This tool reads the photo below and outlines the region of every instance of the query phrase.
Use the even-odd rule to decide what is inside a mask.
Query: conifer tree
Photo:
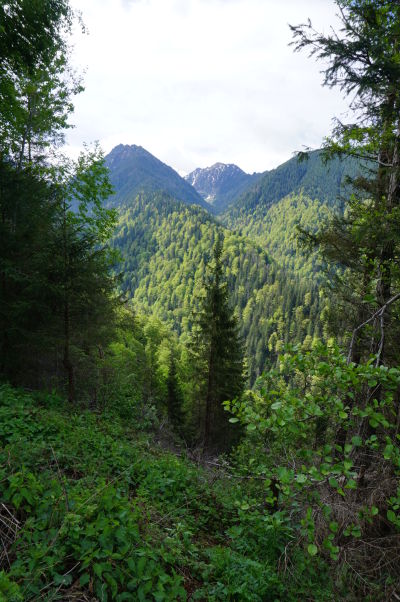
[[[386,305],[399,290],[399,273],[397,260],[400,250],[399,219],[400,201],[400,66],[399,60],[400,44],[400,4],[391,0],[336,0],[342,29],[327,35],[316,32],[310,24],[293,27],[296,49],[308,48],[318,58],[329,62],[325,72],[325,85],[338,87],[352,98],[350,106],[354,111],[355,121],[345,124],[338,121],[332,137],[326,141],[325,151],[328,159],[335,155],[356,157],[360,162],[360,174],[351,181],[353,194],[345,198],[345,214],[334,218],[329,227],[313,238],[328,259],[342,266],[341,299],[348,307],[342,314],[351,317],[347,325],[351,330],[369,319],[379,307],[386,307],[380,319],[371,320],[372,336],[363,336],[366,331],[360,330],[351,349],[351,360],[358,361],[372,352],[378,355],[378,362],[393,361],[398,353],[399,332],[392,317],[395,307]],[[343,330],[343,323],[336,326]]]
[[[201,383],[200,392],[201,400],[200,423],[203,451],[229,449],[235,438],[235,430],[229,422],[229,415],[224,411],[223,402],[240,396],[245,385],[244,368],[244,354],[243,345],[239,337],[237,321],[229,304],[227,285],[224,276],[222,259],[223,245],[223,236],[219,233],[213,251],[213,258],[208,267],[204,285],[204,295],[201,307],[195,320],[191,346],[195,361],[195,368]]]
[[[108,340],[113,321],[114,298],[113,293],[114,282],[109,272],[111,257],[106,242],[115,223],[114,213],[105,209],[102,203],[112,191],[101,152],[98,148],[82,154],[75,163],[50,155],[61,141],[73,106],[70,98],[82,89],[70,71],[68,37],[75,19],[68,0],[13,0],[0,7],[0,375],[15,383],[36,386],[58,383],[67,375],[69,400],[74,399],[78,363],[86,368],[79,373],[86,390],[89,386],[88,367],[98,355],[98,345]]]
[[[325,150],[328,159],[335,155],[356,157],[360,162],[360,174],[351,180],[352,192],[345,201],[345,215],[334,217],[329,226],[315,236],[306,235],[309,241],[317,245],[329,261],[340,268],[335,284],[336,303],[340,309],[333,324],[337,333],[350,332],[348,362],[361,363],[374,355],[376,366],[397,365],[400,349],[399,307],[400,295],[400,274],[398,264],[400,252],[400,65],[400,4],[391,0],[336,0],[342,27],[339,33],[321,34],[313,29],[311,23],[292,28],[297,49],[311,48],[311,54],[329,62],[324,72],[326,85],[339,87],[352,98],[350,107],[354,110],[355,122],[345,124],[338,122],[331,138],[327,140]],[[342,427],[337,433],[335,441],[338,450],[343,450],[350,434]],[[365,391],[364,405],[372,395],[378,401],[383,395],[382,387]],[[367,439],[371,432],[371,425],[365,417],[358,431]],[[365,469],[370,465],[372,455],[365,455],[358,461]],[[356,401],[349,397],[347,404],[350,410]]]
[[[67,377],[69,402],[75,400],[75,388],[76,356],[87,359],[92,348],[107,340],[113,323],[115,303],[113,295],[115,283],[110,271],[114,255],[106,244],[115,224],[116,217],[115,212],[104,208],[104,202],[112,192],[102,152],[97,145],[92,151],[82,152],[76,162],[64,162],[56,175],[59,199],[60,203],[54,238],[52,288],[56,321],[56,340],[62,341],[62,361]]]

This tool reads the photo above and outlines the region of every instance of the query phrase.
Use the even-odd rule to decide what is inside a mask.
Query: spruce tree
[[[112,327],[115,303],[113,293],[114,281],[110,274],[112,255],[106,242],[116,222],[114,213],[105,209],[103,203],[112,191],[102,154],[98,148],[82,154],[75,163],[53,154],[61,140],[73,108],[71,97],[82,89],[77,80],[70,74],[68,38],[75,18],[67,0],[43,0],[33,3],[28,0],[14,0],[0,7],[0,376],[18,384],[38,386],[59,384],[66,379],[69,400],[76,400],[76,384],[82,383],[82,390],[95,398],[96,376],[100,345],[108,341]]]
[[[328,159],[336,155],[357,158],[360,162],[360,173],[350,181],[351,187],[346,199],[344,215],[334,217],[329,226],[312,239],[322,250],[326,258],[343,269],[339,272],[341,315],[350,317],[346,325],[352,330],[373,316],[377,308],[386,306],[382,315],[371,321],[372,330],[365,337],[366,330],[360,330],[351,348],[350,360],[357,361],[368,356],[372,352],[377,354],[378,363],[398,361],[400,334],[394,318],[395,306],[388,303],[399,290],[398,258],[400,250],[399,219],[400,199],[400,4],[391,0],[336,0],[342,27],[338,33],[321,34],[315,31],[310,23],[292,28],[297,51],[306,47],[318,58],[328,62],[325,72],[325,85],[338,87],[352,98],[350,106],[354,111],[354,121],[346,124],[338,122],[331,138],[326,141],[325,154]],[[336,328],[338,332],[343,331],[343,322],[337,321]]]
[[[306,233],[308,240],[317,245],[334,268],[334,302],[339,309],[332,323],[337,334],[342,337],[345,330],[350,332],[348,362],[359,364],[368,360],[373,354],[376,366],[392,366],[397,364],[400,351],[400,323],[399,319],[400,275],[398,260],[400,253],[399,215],[400,209],[400,4],[390,0],[336,0],[342,27],[339,33],[320,34],[313,29],[311,23],[292,28],[297,49],[309,48],[312,54],[329,63],[324,71],[326,85],[339,87],[352,98],[350,105],[354,112],[354,121],[346,124],[338,122],[331,138],[326,141],[325,152],[328,159],[335,155],[355,157],[360,161],[360,174],[351,181],[351,193],[345,199],[345,214],[334,216],[328,227],[315,236]],[[338,430],[335,440],[336,449],[341,453],[353,432],[342,428]],[[365,390],[360,404],[366,404],[372,396],[379,402],[383,395],[382,387]],[[367,440],[372,431],[369,419],[364,417],[357,431]],[[363,454],[358,461],[364,470],[370,466],[374,454]],[[357,401],[349,396],[346,403],[350,410]]]
[[[112,191],[101,150],[97,146],[91,151],[82,152],[76,162],[64,162],[56,174],[59,202],[59,208],[54,244],[52,265],[53,271],[51,284],[54,302],[55,330],[55,345],[62,350],[62,362],[67,378],[68,399],[73,402],[76,396],[75,385],[78,363],[85,369],[91,355],[96,354],[98,346],[107,342],[113,327],[115,303],[114,290],[115,282],[110,271],[114,256],[107,243],[115,224],[116,217],[115,212],[104,207],[104,203]],[[86,373],[83,380],[89,380]]]
[[[236,429],[229,423],[229,415],[224,411],[223,402],[237,398],[242,394],[245,382],[244,371],[244,349],[238,330],[238,324],[229,303],[227,284],[225,279],[222,260],[223,244],[223,236],[219,232],[213,251],[213,258],[208,267],[204,284],[204,295],[200,309],[195,319],[191,346],[194,357],[195,370],[200,381],[200,414],[199,418],[203,451],[216,451],[229,449],[237,435]]]

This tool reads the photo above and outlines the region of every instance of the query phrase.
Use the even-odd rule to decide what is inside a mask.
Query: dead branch
[[[381,339],[377,359],[378,362],[383,348],[384,332],[383,317],[387,308],[400,298],[400,293],[397,293],[382,306],[368,319],[358,326],[353,330],[352,337],[349,349],[347,360],[347,364],[350,364],[355,342],[355,339],[358,332],[365,326],[380,317],[381,331]]]

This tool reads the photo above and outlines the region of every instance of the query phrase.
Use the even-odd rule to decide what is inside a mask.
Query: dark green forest
[[[320,62],[324,86],[339,87],[349,100],[348,124],[337,121],[320,149],[295,156],[276,169],[224,183],[224,194],[210,206],[194,187],[142,147],[118,145],[106,158],[98,144],[87,146],[75,161],[62,154],[65,133],[72,123],[74,97],[83,91],[83,83],[71,66],[71,32],[86,28],[67,0],[12,0],[0,3],[0,602],[37,601],[242,601],[265,602],[392,600],[400,599],[400,271],[400,5],[392,0],[336,0],[341,29],[320,34],[310,23],[290,26],[293,51],[309,53]]]

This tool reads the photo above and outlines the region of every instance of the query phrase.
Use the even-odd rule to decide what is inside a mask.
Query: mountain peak
[[[105,162],[110,171],[110,179],[116,193],[111,200],[112,205],[126,204],[133,200],[139,192],[165,192],[175,199],[191,204],[197,204],[208,209],[207,204],[191,185],[169,166],[162,162],[141,146],[119,144],[106,156]]]
[[[206,168],[198,168],[185,177],[186,181],[190,183],[205,200],[212,205],[220,212],[236,200],[240,194],[258,178],[258,174],[251,175],[247,174],[235,164],[227,164],[218,162],[211,166]]]

